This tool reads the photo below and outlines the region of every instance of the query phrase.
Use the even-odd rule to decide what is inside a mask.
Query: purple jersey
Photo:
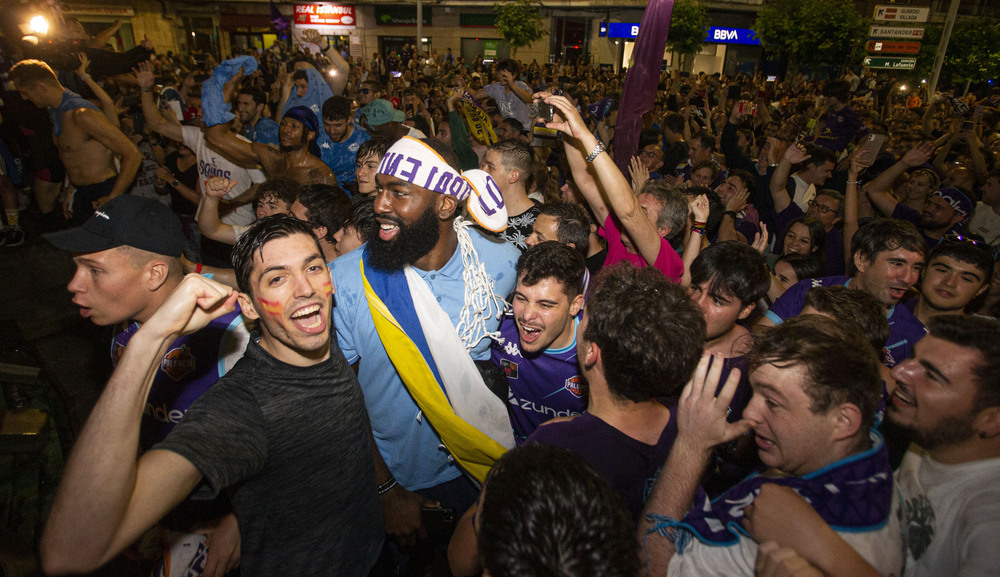
[[[140,447],[144,452],[163,440],[184,415],[190,405],[206,391],[241,358],[248,342],[248,335],[238,309],[210,322],[208,326],[192,334],[179,337],[170,345],[157,370],[143,411],[140,434]],[[133,321],[126,329],[114,337],[111,350],[112,362],[116,366],[128,343],[139,328],[139,324]]]
[[[912,348],[927,332],[923,324],[904,306],[897,303],[886,312],[890,327],[890,334],[884,350],[885,365],[891,368],[911,356]],[[811,288],[836,285],[849,286],[850,277],[832,276],[822,278],[802,280],[790,288],[776,300],[764,315],[776,325],[799,314],[804,306],[805,295]]]
[[[587,408],[586,391],[578,369],[575,336],[573,342],[566,347],[558,349],[548,349],[539,353],[522,356],[519,347],[519,337],[515,319],[511,316],[504,316],[500,326],[500,332],[505,344],[494,343],[491,354],[493,363],[500,367],[506,376],[509,386],[508,401],[508,411],[517,444],[521,444],[541,424],[555,417],[578,416]]]
[[[660,469],[664,464],[677,435],[675,403],[666,402],[672,416],[655,445],[649,445],[628,436],[599,418],[587,412],[571,421],[553,423],[540,427],[527,441],[563,447],[580,454],[601,477],[610,483],[615,492],[621,496],[634,521],[638,520],[645,503],[653,488]]]

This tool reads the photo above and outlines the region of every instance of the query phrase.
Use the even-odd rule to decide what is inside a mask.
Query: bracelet
[[[693,221],[693,225],[696,227],[700,227],[704,228],[707,224],[707,221]]]
[[[388,492],[397,485],[397,481],[394,476],[390,475],[389,479],[382,483],[377,486],[377,494],[380,496]]]
[[[153,89],[152,88],[146,89],[144,88],[140,90],[144,93],[152,93],[153,91]]]
[[[174,178],[170,183],[170,186],[176,189],[180,184],[180,182],[178,179]]]
[[[605,148],[602,142],[599,139],[597,145],[594,149],[586,158],[587,162],[592,163],[601,153],[605,151]]]
[[[851,181],[850,180],[846,181],[847,184],[851,184],[860,185],[861,183],[861,181],[860,180],[856,181]]]
[[[706,231],[704,227],[693,226],[690,228],[690,232],[702,235],[706,234]]]
[[[730,210],[728,210],[723,212],[723,216],[729,216],[735,220],[737,219],[738,213],[734,211]]]
[[[195,272],[196,274],[200,274],[202,273],[203,265],[202,263],[197,263],[195,268]]]

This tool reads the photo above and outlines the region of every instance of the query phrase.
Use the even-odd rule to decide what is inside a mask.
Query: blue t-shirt
[[[359,266],[365,245],[333,261],[330,266],[336,291],[333,316],[339,345],[349,363],[359,362],[358,374],[376,443],[385,462],[399,483],[409,490],[429,488],[457,478],[461,473],[442,444],[439,437],[413,400],[388,356],[376,331],[363,289]],[[512,292],[516,284],[515,264],[521,252],[508,243],[496,241],[470,229],[471,239],[480,260],[495,283],[494,292],[505,297]],[[461,250],[457,250],[441,270],[417,271],[456,327],[464,304],[465,289]],[[482,339],[470,353],[474,360],[489,360],[490,339]],[[496,331],[501,319],[497,318],[487,322],[487,330]]]
[[[923,324],[904,306],[897,304],[890,308],[886,314],[891,329],[885,349],[885,366],[892,367],[911,356],[912,348],[927,332]],[[790,288],[774,302],[772,306],[764,315],[777,325],[799,314],[804,307],[805,295],[811,288],[837,285],[848,286],[851,277],[834,276],[821,278],[802,280]]]
[[[345,142],[338,142],[328,141],[329,153],[323,149],[324,145],[321,146],[324,161],[334,173],[340,186],[356,181],[355,164],[358,148],[372,137],[356,123],[350,136]]]
[[[501,321],[500,332],[505,344],[494,342],[492,349],[492,361],[504,372],[509,386],[508,399],[508,412],[517,444],[521,443],[543,423],[555,417],[578,416],[586,409],[587,403],[585,386],[577,365],[576,338],[568,346],[523,356],[519,347],[519,335],[515,319],[509,315]],[[574,328],[579,321],[579,315],[574,321]]]

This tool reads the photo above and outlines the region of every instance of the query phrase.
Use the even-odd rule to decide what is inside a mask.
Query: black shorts
[[[94,213],[93,202],[109,194],[113,189],[116,181],[118,177],[116,176],[101,182],[76,187],[76,191],[73,199],[72,210],[72,224],[75,226],[80,226]]]

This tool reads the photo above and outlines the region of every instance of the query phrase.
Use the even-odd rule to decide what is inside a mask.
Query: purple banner
[[[623,173],[627,175],[630,158],[637,153],[639,136],[642,128],[642,115],[652,109],[659,81],[665,47],[669,30],[674,0],[650,0],[642,17],[632,56],[633,66],[628,69],[623,88],[622,97],[615,133],[614,155],[616,164]]]

